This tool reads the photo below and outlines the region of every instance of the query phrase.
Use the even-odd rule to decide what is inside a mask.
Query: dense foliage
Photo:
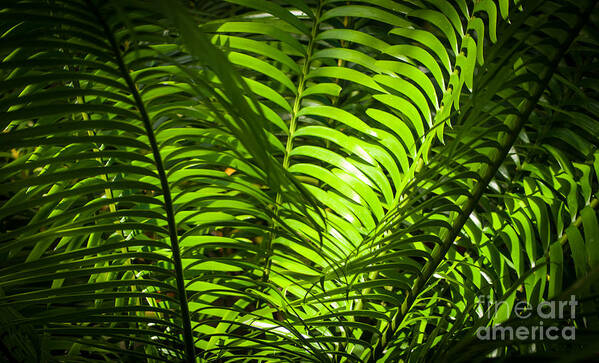
[[[6,361],[48,362],[129,361],[252,361],[343,362],[454,361],[548,353],[574,359],[593,356],[597,325],[596,281],[599,263],[599,121],[599,11],[594,0],[232,0],[190,2],[116,0],[4,0],[0,7],[0,340],[0,353]],[[477,328],[513,322],[513,306],[522,300],[533,306],[574,295],[580,303],[575,317],[556,323],[576,326],[576,341],[482,341],[476,337]],[[534,317],[517,323],[535,324]]]

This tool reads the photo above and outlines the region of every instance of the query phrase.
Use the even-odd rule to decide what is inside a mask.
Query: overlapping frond
[[[3,341],[15,360],[30,356],[49,361],[53,355],[98,360],[130,359],[204,361],[412,361],[457,359],[493,351],[498,345],[470,344],[476,327],[508,322],[514,303],[523,299],[533,305],[562,296],[576,280],[589,281],[597,262],[599,154],[597,75],[597,12],[594,1],[426,0],[238,0],[193,2],[190,14],[179,3],[64,0],[50,2],[33,0],[2,3],[0,146],[3,152],[0,254],[0,304]],[[504,306],[490,317],[478,303],[481,296]],[[577,326],[590,327],[593,308]],[[501,346],[500,355],[518,348]]]
[[[193,312],[196,294],[208,291],[205,270],[210,276],[244,270],[246,279],[251,279],[252,263],[257,263],[262,252],[254,241],[267,235],[273,219],[273,201],[260,186],[269,184],[294,192],[293,184],[287,185],[284,174],[264,173],[272,162],[263,129],[250,124],[258,113],[247,113],[242,117],[226,111],[243,92],[229,84],[218,92],[212,88],[222,70],[205,68],[185,51],[168,23],[178,12],[163,16],[160,8],[131,2],[66,1],[54,3],[18,1],[3,4],[2,67],[2,148],[13,161],[2,166],[3,193],[7,197],[0,210],[5,230],[2,237],[2,315],[11,316],[2,329],[26,330],[43,343],[38,346],[37,360],[50,359],[47,354],[114,360],[127,356],[160,360],[194,360]],[[220,263],[218,256],[227,242],[245,258],[234,263]],[[17,340],[13,359],[34,359],[22,350]],[[226,228],[228,237],[217,236]]]

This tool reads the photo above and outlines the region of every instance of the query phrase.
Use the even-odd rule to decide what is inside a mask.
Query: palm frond
[[[584,301],[583,317],[568,320],[584,333],[579,352],[588,356],[596,318],[596,271],[598,252],[599,110],[596,67],[598,15],[594,1],[426,0],[237,0],[196,2],[53,0],[2,2],[0,127],[1,169],[0,244],[0,346],[11,360],[284,361],[342,362],[441,361],[551,352],[564,346],[529,342],[480,342],[475,339],[479,327],[514,324],[513,308],[521,300],[534,306],[574,294]],[[479,303],[482,296],[499,309],[490,315]]]

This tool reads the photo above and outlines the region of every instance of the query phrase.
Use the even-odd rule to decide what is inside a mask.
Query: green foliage
[[[597,322],[596,285],[599,263],[599,121],[599,11],[594,0],[236,0],[181,3],[172,1],[6,0],[0,6],[0,180],[0,349],[6,361],[217,361],[380,362],[461,361],[558,351],[571,359],[592,356]],[[513,305],[522,300],[535,307],[544,301],[567,298],[575,293],[583,310],[567,323],[577,326],[579,340],[569,347],[560,342],[483,342],[475,339],[476,328],[513,321]],[[489,314],[479,302],[481,296],[502,307]]]

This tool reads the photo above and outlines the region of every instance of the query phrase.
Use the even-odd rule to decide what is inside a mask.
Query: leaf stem
[[[141,117],[151,148],[161,185],[164,201],[164,206],[166,213],[171,249],[173,254],[172,258],[175,270],[175,275],[183,328],[183,335],[185,351],[185,362],[195,362],[195,353],[189,308],[186,293],[182,264],[175,219],[172,198],[164,166],[152,124],[142,99],[132,78],[125,64],[120,50],[113,33],[98,9],[90,0],[86,1],[92,12],[97,18],[102,27],[114,53],[118,67],[126,83],[130,90]]]
[[[290,154],[293,149],[293,136],[297,127],[297,120],[301,105],[302,94],[304,91],[306,75],[308,74],[310,69],[311,57],[313,50],[316,36],[319,26],[319,20],[322,9],[322,2],[319,2],[311,32],[310,38],[306,52],[305,60],[302,68],[302,72],[299,76],[297,92],[294,101],[290,123],[288,137],[286,142],[285,153],[283,160],[283,167],[285,170],[289,168],[290,160]],[[274,232],[266,240],[266,244],[265,248],[266,254],[266,266],[263,281],[268,281],[271,269],[272,243]],[[280,205],[282,201],[282,194],[278,191],[275,198],[275,208],[274,213],[277,218],[280,211]]]

